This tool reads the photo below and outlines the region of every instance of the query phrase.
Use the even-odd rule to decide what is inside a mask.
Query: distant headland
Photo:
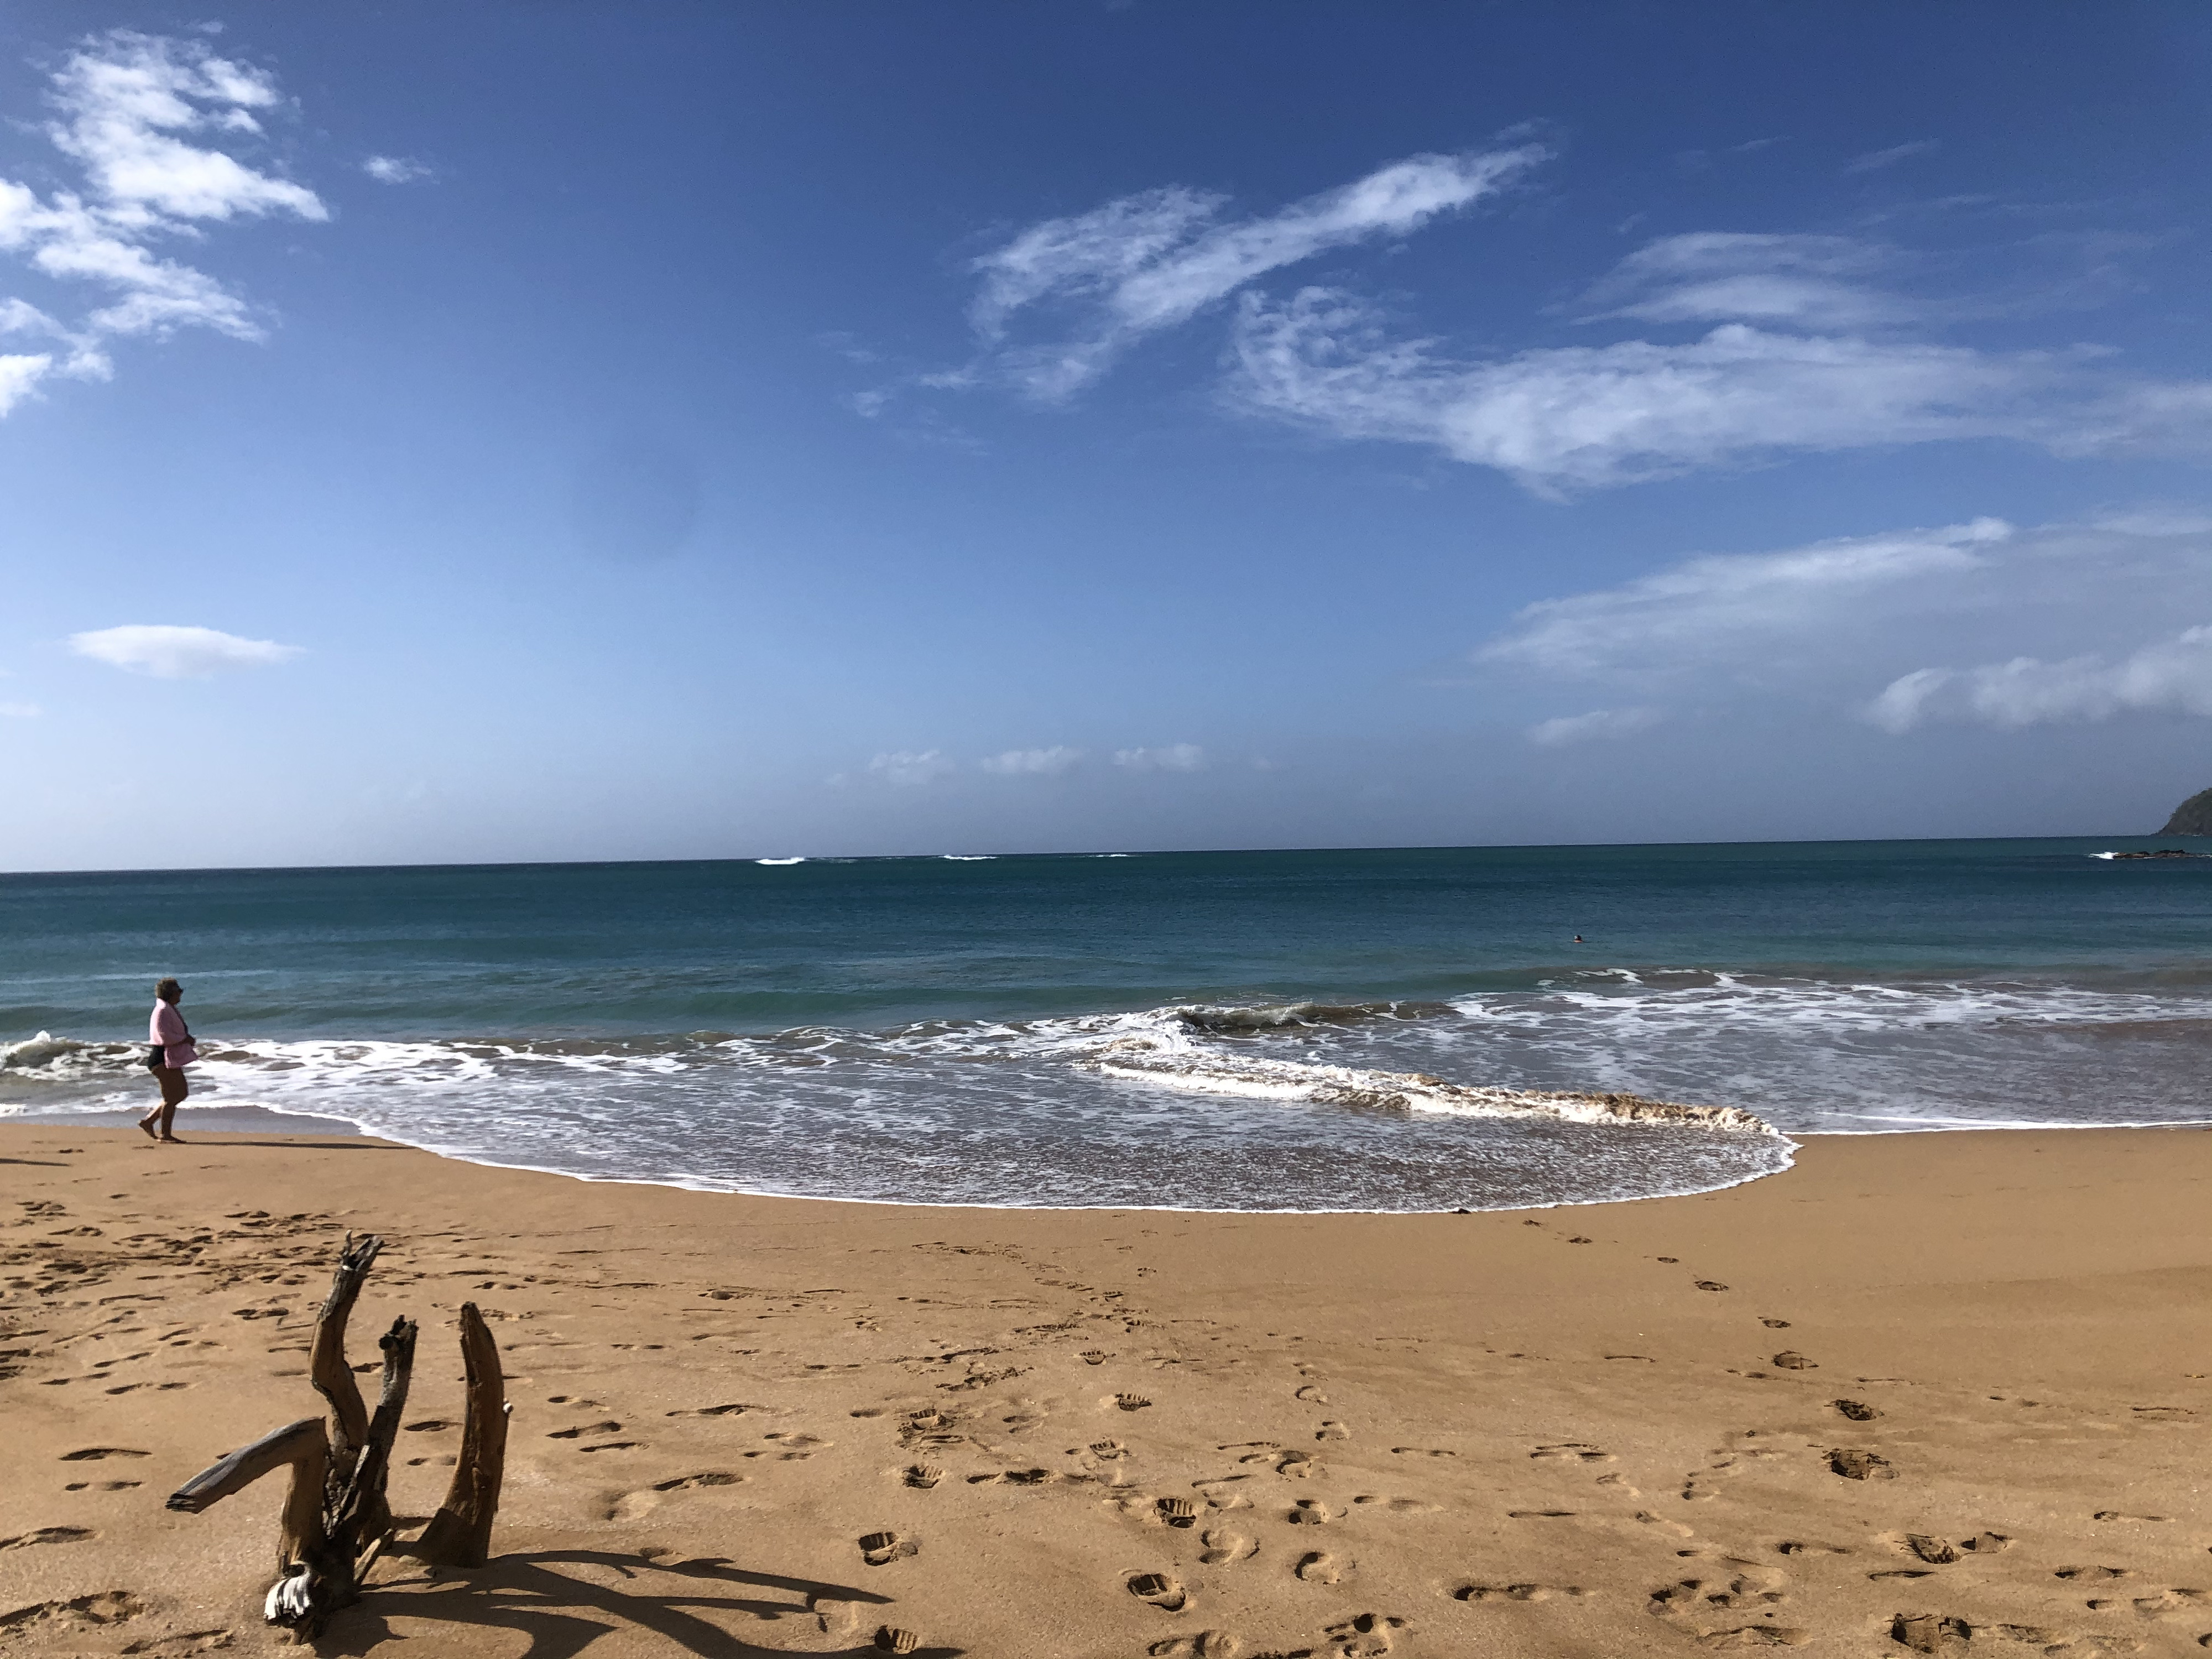
[[[2209,788],[2190,797],[2178,806],[2160,833],[2165,835],[2212,836],[2212,788]]]

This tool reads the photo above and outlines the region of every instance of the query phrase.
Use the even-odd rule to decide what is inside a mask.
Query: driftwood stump
[[[279,1575],[264,1606],[269,1623],[290,1627],[301,1641],[313,1639],[335,1611],[357,1600],[370,1566],[392,1543],[396,1531],[386,1493],[391,1455],[409,1391],[417,1326],[402,1316],[380,1340],[383,1386],[373,1416],[367,1408],[345,1356],[345,1334],[352,1307],[383,1243],[380,1237],[348,1235],[318,1319],[309,1372],[327,1405],[327,1423],[310,1417],[272,1431],[196,1475],[167,1500],[170,1510],[197,1514],[282,1466],[291,1469],[290,1484],[280,1522]],[[507,1411],[497,1348],[476,1305],[469,1303],[461,1310],[461,1337],[468,1386],[463,1449],[446,1502],[410,1553],[434,1564],[472,1567],[484,1563],[501,1485]]]

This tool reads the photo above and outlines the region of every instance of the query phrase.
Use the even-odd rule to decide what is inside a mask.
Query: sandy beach
[[[459,1448],[458,1305],[477,1301],[501,1343],[514,1407],[504,1505],[488,1568],[434,1574],[399,1554],[319,1644],[325,1652],[530,1656],[876,1652],[878,1630],[912,1632],[918,1652],[987,1656],[1630,1655],[1784,1646],[1812,1655],[2183,1653],[2212,1640],[2212,1132],[2185,1128],[1812,1138],[1789,1173],[1720,1194],[1547,1211],[1386,1217],[910,1208],[727,1196],[483,1169],[368,1139],[213,1134],[158,1149],[128,1130],[0,1129],[8,1266],[0,1321],[6,1480],[0,1483],[0,1653],[169,1655],[278,1647],[260,1621],[283,1477],[198,1516],[166,1512],[161,1500],[192,1474],[264,1430],[320,1410],[304,1375],[306,1338],[348,1229],[389,1240],[354,1321],[356,1364],[396,1313],[420,1319],[422,1340],[391,1494],[402,1515],[428,1516]],[[896,1534],[872,1566],[857,1540]]]

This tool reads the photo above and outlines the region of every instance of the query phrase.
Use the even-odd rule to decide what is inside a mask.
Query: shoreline
[[[261,1486],[201,1517],[164,1512],[158,1499],[231,1446],[318,1407],[298,1352],[343,1231],[374,1229],[391,1241],[364,1297],[354,1343],[402,1310],[422,1322],[422,1348],[392,1486],[398,1511],[427,1514],[459,1443],[451,1320],[462,1298],[486,1304],[515,1404],[505,1504],[487,1569],[441,1578],[397,1556],[328,1639],[341,1652],[541,1653],[864,1653],[885,1622],[939,1654],[1626,1654],[1767,1645],[1853,1656],[1893,1650],[1896,1620],[1957,1619],[1998,1652],[2176,1653],[2212,1630],[2212,1512],[2201,1474],[2212,1456],[2212,1132],[2200,1127],[1803,1136],[1792,1169],[1700,1194],[1472,1214],[991,1209],[756,1196],[495,1169],[359,1136],[208,1134],[158,1149],[132,1130],[0,1123],[10,1188],[0,1387],[23,1472],[0,1497],[1,1554],[0,1644],[9,1655],[276,1650],[259,1620],[277,1492]],[[1185,1609],[1167,1613],[1126,1588],[1150,1571],[1185,1586]],[[887,1529],[918,1553],[870,1568],[854,1540]],[[1863,1481],[1828,1467],[1838,1447],[1884,1459]],[[1190,1528],[1163,1524],[1159,1500],[1180,1495],[1200,1510]],[[2125,1572],[2102,1585],[2057,1574],[2086,1565]]]
[[[849,1198],[828,1194],[769,1192],[750,1188],[702,1184],[692,1179],[582,1173],[537,1164],[503,1163],[369,1131],[352,1119],[296,1113],[253,1102],[238,1106],[185,1108],[198,1114],[274,1119],[278,1127],[254,1124],[193,1133],[180,1115],[178,1125],[193,1137],[268,1133],[298,1137],[303,1143],[356,1139],[413,1152],[446,1162],[496,1172],[545,1176],[592,1185],[645,1188],[738,1199],[870,1206],[893,1210],[997,1212],[1079,1214],[1139,1213],[1183,1216],[1367,1217],[1483,1214],[1595,1208],[1699,1197],[1773,1180],[1795,1167],[1795,1154],[1808,1143],[1910,1136],[2212,1130],[2212,1118],[2094,1123],[1927,1121],[1885,1128],[1789,1132],[1769,1126],[1760,1132],[1788,1147],[1793,1160],[1778,1170],[1754,1173],[1733,1182],[1696,1189],[1536,1203],[1428,1210],[1325,1209],[1220,1209],[1175,1206],[982,1204],[906,1199]],[[0,1117],[0,1133],[12,1127],[111,1131],[125,1127],[137,1115],[134,1110]],[[327,1129],[285,1127],[303,1121],[328,1124]]]

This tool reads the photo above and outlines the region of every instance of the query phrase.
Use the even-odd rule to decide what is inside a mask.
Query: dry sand
[[[179,1654],[276,1647],[260,1621],[283,1477],[198,1516],[166,1512],[162,1498],[226,1449],[319,1407],[302,1371],[311,1320],[348,1227],[389,1238],[354,1321],[356,1361],[397,1312],[421,1319],[422,1339],[392,1488],[395,1510],[425,1516],[442,1495],[462,1406],[453,1316],[471,1298],[494,1320],[516,1404],[495,1560],[482,1571],[435,1575],[398,1556],[319,1644],[329,1654],[569,1656],[872,1652],[881,1626],[915,1632],[925,1655],[1626,1656],[1776,1646],[1814,1655],[2197,1653],[2211,1626],[2212,1132],[2118,1130],[1814,1139],[1787,1175],[1704,1197],[1477,1216],[1312,1217],[923,1209],[743,1198],[478,1169],[373,1141],[238,1135],[156,1149],[130,1131],[0,1129],[8,1291],[0,1303],[0,1654]],[[890,1560],[866,1565],[857,1539],[896,1533]]]

